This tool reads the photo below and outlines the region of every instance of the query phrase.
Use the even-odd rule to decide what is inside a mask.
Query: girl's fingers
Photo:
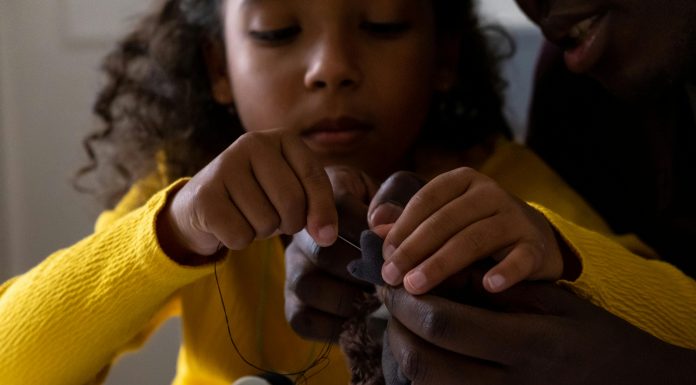
[[[489,270],[483,278],[483,285],[486,290],[492,293],[500,292],[532,276],[537,270],[542,261],[541,255],[533,250],[529,244],[524,243],[516,246],[495,266]]]
[[[292,169],[303,188],[305,194],[307,206],[307,230],[315,241],[321,246],[328,246],[335,242],[338,232],[337,225],[338,219],[331,184],[322,164],[317,161],[301,139],[288,135],[281,139],[283,155]]]
[[[376,226],[371,230],[375,233],[379,236],[379,237],[384,239],[390,230],[393,226],[392,222],[387,224],[381,224]]]
[[[297,178],[293,170],[282,157],[279,156],[271,161],[257,162],[252,162],[252,167],[254,176],[263,191],[255,192],[269,201],[273,207],[274,213],[278,218],[278,222],[275,229],[280,229],[281,233],[286,234],[294,234],[300,231],[304,227],[306,218],[307,206],[303,187]]]
[[[384,243],[383,253],[385,260],[389,259],[396,248],[422,223],[434,213],[451,201],[464,194],[469,188],[471,184],[473,171],[469,171],[469,169],[458,169],[441,175],[434,179],[418,191],[410,200],[407,204],[404,210],[387,236]]]
[[[398,244],[386,244],[402,237],[402,235],[393,233],[411,228],[411,221],[418,220],[420,215],[423,211],[413,214],[413,209],[420,210],[417,206],[409,206],[397,222],[387,236],[384,249],[385,265],[383,269],[383,277],[386,282],[392,285],[399,285],[404,274],[423,261],[427,259],[464,229],[478,222],[495,215],[499,204],[497,200],[498,194],[494,194],[486,181],[482,183],[472,183],[467,190],[454,197],[424,219]],[[434,201],[438,198],[428,199],[427,194],[435,196],[439,194],[450,195],[444,191],[438,183],[431,186],[439,190],[430,191],[431,185],[426,186],[417,195],[423,193],[427,196],[419,199]]]
[[[254,175],[243,173],[247,175],[236,175],[228,177],[225,181],[225,186],[229,196],[233,203],[244,216],[246,220],[254,230],[255,234],[255,238],[266,238],[272,235],[279,227],[281,220],[276,210],[268,199],[258,181],[254,180]]]
[[[206,225],[205,231],[210,233],[216,238],[226,247],[232,250],[241,250],[251,243],[255,237],[255,232],[252,226],[250,225],[231,199],[224,188],[220,188],[210,194],[218,195],[212,199],[201,199],[201,206],[199,210],[195,215],[199,216],[198,222]]]
[[[440,248],[416,267],[409,271],[404,278],[404,287],[412,294],[423,294],[453,275],[479,260],[487,257],[515,241],[511,236],[510,226],[504,215],[496,215],[476,222],[468,226],[452,237]]]

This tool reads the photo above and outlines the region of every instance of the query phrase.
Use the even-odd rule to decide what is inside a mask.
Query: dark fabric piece
[[[696,141],[696,127],[689,98],[685,89],[668,90],[658,99],[640,104],[623,102],[612,96],[597,82],[587,77],[570,73],[565,67],[561,51],[547,43],[538,64],[527,138],[527,144],[537,153],[592,205],[617,233],[634,233],[654,249],[662,258],[691,276],[696,278],[696,255],[693,244],[696,234]]]
[[[356,278],[380,286],[385,284],[381,275],[381,268],[383,263],[382,248],[383,241],[378,235],[371,231],[365,229],[360,236],[360,242],[362,253],[361,259],[355,260],[348,264],[348,271]]]

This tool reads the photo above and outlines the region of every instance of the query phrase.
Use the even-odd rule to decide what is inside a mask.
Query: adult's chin
[[[685,80],[679,78],[667,72],[657,73],[659,72],[649,73],[642,72],[638,73],[633,73],[628,71],[605,74],[589,74],[594,78],[609,92],[619,99],[627,103],[634,104],[647,103],[661,99],[675,90],[680,90],[684,88],[685,84]]]
[[[648,102],[660,99],[676,90],[681,91],[688,82],[689,73],[694,71],[696,60],[690,59],[685,55],[675,55],[657,48],[641,50],[615,47],[616,49],[599,65],[590,71],[589,75],[597,80],[611,93],[620,99],[630,103]]]

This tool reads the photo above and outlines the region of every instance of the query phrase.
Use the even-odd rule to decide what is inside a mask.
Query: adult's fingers
[[[293,293],[306,306],[331,314],[343,317],[347,317],[352,316],[355,312],[354,304],[365,295],[362,287],[355,284],[336,279],[318,270],[306,270],[299,274],[291,274],[286,282],[286,290]]]
[[[433,295],[412,296],[402,288],[387,288],[383,290],[384,302],[392,316],[412,332],[430,343],[446,350],[463,355],[504,364],[516,362],[518,358],[516,352],[524,351],[526,345],[534,342],[538,328],[536,315],[517,313],[503,313],[462,303],[458,303]],[[518,333],[522,329],[526,333]]]
[[[494,262],[486,260],[478,262],[470,267],[452,276],[431,291],[434,295],[454,301],[506,312],[559,316],[565,315],[589,304],[587,301],[578,297],[564,288],[554,283],[543,281],[527,281],[521,282],[501,292],[492,293],[484,288],[483,278],[488,270],[493,266]]]
[[[390,350],[403,376],[411,380],[412,385],[454,385],[503,384],[504,372],[504,366],[494,363],[461,355],[438,347],[424,340],[413,333],[396,319],[390,319],[388,327],[386,348]]]
[[[313,253],[317,254],[321,251],[331,251],[317,247],[310,236],[304,231],[294,237],[293,241],[286,249],[286,268],[285,311],[286,319],[294,330],[302,336],[313,339],[326,340],[337,338],[343,324],[354,312],[353,304],[364,295],[367,286],[350,277],[345,267],[345,263],[339,263],[340,269],[336,272],[346,276],[355,282],[350,282],[327,273],[311,260],[300,245],[314,244]],[[337,248],[340,244],[331,248]],[[346,250],[355,253],[354,250]]]
[[[358,297],[362,297],[363,293],[359,286],[354,283],[350,283],[327,274],[310,261],[294,240],[286,249],[286,269],[285,310],[286,318],[292,327],[300,334],[308,338],[325,340],[337,337],[342,325],[353,312],[352,304]],[[310,236],[304,235],[310,240]]]
[[[372,199],[369,206],[368,213],[368,221],[371,228],[380,225],[394,223],[408,203],[411,198],[425,185],[425,181],[419,178],[416,174],[409,172],[401,171],[391,175],[380,187]]]
[[[342,325],[346,322],[347,318],[324,312],[307,306],[292,293],[286,290],[285,295],[285,315],[286,319],[293,330],[300,335],[308,339],[324,341],[337,341],[341,331]]]
[[[316,243],[307,232],[304,230],[294,236],[292,242],[286,250],[286,256],[288,267],[288,274],[293,270],[299,270],[307,268],[301,264],[312,263],[311,268],[316,268],[332,276],[348,282],[359,283],[359,281],[350,275],[347,269],[348,264],[352,261],[360,258],[361,254],[355,247],[340,239],[331,246],[323,248],[317,245]],[[359,242],[354,243],[358,246]]]

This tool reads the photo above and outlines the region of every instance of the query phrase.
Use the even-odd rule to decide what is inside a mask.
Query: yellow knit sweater
[[[193,268],[177,265],[165,255],[159,246],[155,231],[156,216],[165,204],[170,191],[185,180],[163,189],[165,182],[154,177],[135,185],[115,209],[104,213],[98,219],[94,233],[71,247],[56,252],[30,271],[0,285],[0,385],[48,384],[61,385],[97,384],[101,382],[113,360],[124,351],[139,347],[152,331],[168,317],[179,315],[183,318],[183,341],[179,356],[176,385],[226,385],[239,376],[256,372],[241,361],[229,342],[211,266]],[[603,221],[539,159],[523,147],[507,142],[500,142],[493,155],[481,169],[507,189],[543,212],[580,258],[583,268],[581,276],[574,282],[562,282],[577,293],[663,340],[683,347],[696,348],[696,282],[667,263],[638,257],[652,252],[636,238],[612,236]],[[320,351],[322,344],[305,341],[293,333],[285,321],[283,307],[284,273],[283,248],[278,239],[254,242],[247,250],[229,254],[218,270],[232,332],[241,351],[252,362],[277,371],[293,371],[304,368]],[[328,367],[309,379],[309,384],[348,384],[348,374],[339,350],[334,347]]]

